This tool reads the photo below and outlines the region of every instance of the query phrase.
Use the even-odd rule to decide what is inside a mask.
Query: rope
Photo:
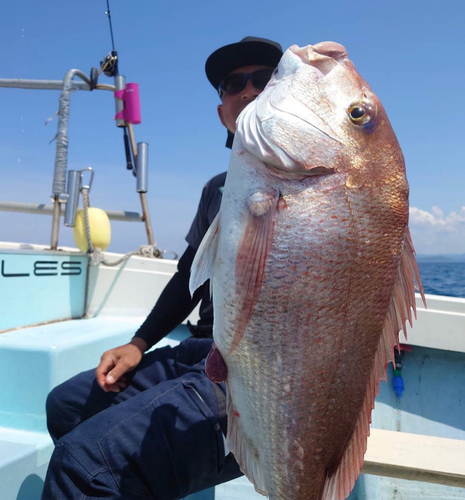
[[[97,247],[93,247],[91,240],[90,225],[89,220],[88,209],[90,205],[88,189],[82,189],[85,229],[88,248],[87,252],[91,259],[92,265],[97,266],[101,264],[108,266],[116,266],[133,256],[137,255],[148,258],[163,258],[163,252],[154,245],[141,245],[138,250],[129,252],[122,257],[115,261],[110,262],[105,259],[104,254],[101,249]]]
[[[120,264],[131,257],[136,255],[149,258],[162,258],[163,252],[155,246],[143,245],[136,251],[129,252],[119,259],[115,261],[111,262],[105,260],[104,254],[100,248],[94,248],[93,252],[90,255],[92,264],[95,266],[102,264],[106,266],[116,266]]]
[[[94,250],[93,247],[91,239],[90,226],[88,213],[89,203],[89,196],[88,189],[82,189],[83,200],[84,214],[85,226],[87,243],[88,245],[88,254],[92,254]]]

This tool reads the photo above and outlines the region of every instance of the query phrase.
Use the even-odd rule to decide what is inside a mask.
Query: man
[[[226,452],[224,444],[227,423],[225,385],[212,383],[204,373],[204,362],[212,343],[213,310],[207,282],[191,298],[188,285],[191,265],[197,248],[219,209],[226,172],[210,180],[203,190],[198,210],[186,239],[189,246],[178,263],[178,270],[165,288],[150,314],[129,343],[104,353],[96,370],[81,373],[53,390],[47,399],[47,420],[49,431],[56,445],[45,481],[43,499],[111,499],[154,498],[158,500],[174,500],[237,477],[241,474],[232,454]],[[281,46],[270,40],[248,37],[237,43],[220,48],[209,57],[206,63],[206,73],[209,80],[218,91],[222,101],[218,108],[219,118],[228,131],[227,146],[231,148],[238,115],[263,90],[282,54]],[[200,319],[196,326],[189,325],[193,336],[173,348],[167,347],[143,354],[181,323],[190,313],[201,300]]]

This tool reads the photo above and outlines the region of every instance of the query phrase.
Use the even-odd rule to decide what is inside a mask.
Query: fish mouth
[[[322,79],[341,63],[348,60],[348,53],[344,46],[335,42],[322,42],[317,44],[301,47],[294,45],[289,48],[289,51],[301,58],[303,62],[313,68],[318,78]],[[308,108],[303,112],[302,104],[299,100],[286,99],[284,107],[279,101],[275,103],[273,96],[269,101],[270,107],[277,111],[294,117],[310,126],[314,130],[331,141],[343,146],[345,144],[338,139],[337,135],[331,126]],[[272,118],[271,114],[269,117],[264,118],[260,121],[264,122]]]
[[[300,47],[296,45],[291,46],[289,50],[302,59],[303,62],[313,67],[317,70],[320,77],[323,77],[330,73],[338,64],[348,59],[348,53],[344,46],[335,42],[326,41],[328,42],[322,42],[315,45],[309,45],[304,47]]]
[[[270,107],[278,111],[294,117],[300,120],[310,126],[321,134],[325,136],[329,139],[343,145],[343,143],[329,133],[324,131],[323,129],[315,124],[313,120],[311,120],[306,117],[302,116],[301,109],[300,107],[301,103],[299,102],[296,104],[299,106],[298,109],[294,110],[290,107],[290,103],[288,100],[286,103],[286,109],[281,108],[270,100]],[[267,118],[261,121],[264,122],[271,118]]]
[[[331,167],[326,167],[322,165],[317,165],[313,166],[307,165],[303,165],[299,164],[299,170],[295,170],[291,171],[279,165],[268,162],[264,162],[266,167],[273,172],[280,174],[285,174],[285,177],[289,179],[296,179],[320,177],[328,176],[335,173],[335,169]]]
[[[268,168],[276,172],[284,173],[289,177],[313,177],[329,175],[335,173],[335,168],[316,163],[312,164],[301,161],[293,155],[286,151],[284,147],[270,138],[269,138],[262,125],[272,117],[261,120],[253,113],[248,117],[254,120],[255,124],[252,128],[255,132],[253,139],[247,135],[242,135],[246,139],[244,143],[249,152],[262,159]],[[291,115],[310,126],[320,134],[343,146],[343,143],[313,124],[312,121],[304,118],[297,111],[293,112],[288,106],[287,109],[281,109],[270,101],[268,102],[271,107],[279,112]]]
[[[335,168],[326,166],[319,164],[304,164],[299,161],[293,160],[295,164],[294,168],[290,169],[289,166],[284,166],[272,161],[265,161],[263,162],[268,169],[279,174],[285,174],[285,177],[289,179],[297,179],[329,176],[336,173]]]
[[[285,115],[290,116],[304,124],[306,133],[321,137],[329,147],[334,147],[339,150],[344,149],[345,145],[338,137],[337,132],[321,117],[310,107],[290,93],[271,93],[262,107],[260,97],[266,95],[266,91],[255,101],[257,113],[251,107],[244,109],[239,118],[238,128],[242,131],[241,135],[245,148],[252,154],[263,161],[266,166],[272,170],[293,177],[322,177],[336,173],[331,161],[326,167],[324,159],[316,159],[312,165],[300,155],[287,151],[284,144],[273,135],[269,136],[269,128],[266,122],[271,122],[280,115],[285,120]],[[347,59],[347,51],[343,46],[334,42],[323,42],[313,46],[309,45],[302,48],[295,45],[288,49],[291,53],[302,59],[305,64],[311,66],[318,79],[323,78],[342,62]]]

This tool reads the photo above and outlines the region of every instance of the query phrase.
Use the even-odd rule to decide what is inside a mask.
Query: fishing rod
[[[107,8],[104,14],[108,16],[112,50],[100,63],[100,69],[91,68],[91,81],[90,90],[96,88],[99,75],[103,73],[107,76],[114,79],[116,91],[115,95],[116,113],[115,118],[117,127],[123,128],[127,171],[131,170],[137,181],[137,191],[140,196],[144,220],[150,246],[155,246],[146,197],[148,186],[148,143],[142,142],[137,144],[134,136],[133,125],[141,123],[139,96],[139,88],[137,83],[126,83],[124,76],[119,73],[119,60],[115,45],[110,6],[110,1],[106,0]]]
[[[116,112],[117,110],[116,122],[117,126],[123,129],[126,164],[128,170],[132,170],[136,177],[136,168],[132,165],[137,165],[136,161],[137,149],[133,135],[132,124],[140,123],[140,108],[138,100],[139,97],[137,84],[128,84],[129,89],[138,95],[131,96],[131,102],[124,104],[127,99],[125,79],[119,72],[119,60],[115,45],[110,6],[109,0],[106,0],[107,8],[104,15],[108,16],[112,50],[106,55],[100,63],[100,69],[93,67],[90,74],[90,89],[93,90],[96,88],[100,74],[104,73],[107,77],[114,78],[116,90]]]
[[[106,0],[107,4],[107,11],[104,13],[108,16],[109,22],[110,32],[112,43],[112,48],[114,52],[115,50],[114,38],[113,31],[111,17],[111,13],[110,9],[109,0]]]
[[[115,78],[115,83],[117,87],[117,91],[120,91],[124,89],[124,81],[120,78],[118,67],[118,55],[115,46],[113,29],[110,6],[109,0],[106,0],[107,6],[105,13],[108,16],[112,50],[101,62],[101,70],[106,76]],[[133,170],[134,174],[135,172],[133,165],[133,157],[131,151],[128,133],[128,128],[125,121],[121,120],[117,120],[117,126],[123,128],[125,152],[126,158],[126,165],[128,170]],[[119,112],[123,111],[121,108],[116,111]]]

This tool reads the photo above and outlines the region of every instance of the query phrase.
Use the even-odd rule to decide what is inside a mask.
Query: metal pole
[[[58,239],[60,210],[60,198],[65,195],[67,165],[68,155],[68,126],[70,110],[70,102],[74,76],[77,76],[90,86],[91,82],[89,78],[82,72],[76,69],[72,69],[67,72],[63,80],[63,86],[59,101],[58,128],[56,136],[56,146],[55,163],[52,190],[55,204],[52,225],[52,249],[56,249],[58,243]]]
[[[54,203],[53,208],[52,234],[51,235],[51,250],[57,250],[58,245],[59,227],[60,221],[61,205],[59,201],[59,195],[55,195],[53,202]]]
[[[0,212],[23,213],[53,216],[54,205],[35,204],[31,203],[7,202],[0,201]],[[110,220],[129,222],[143,222],[143,216],[139,213],[135,212],[106,210],[105,211]],[[65,212],[61,205],[61,216],[63,216]],[[63,203],[59,204],[63,205]]]
[[[137,152],[138,154],[137,147],[133,126],[131,123],[127,123],[127,127],[130,140],[131,147],[133,155],[134,162],[137,167]]]
[[[26,79],[0,79],[0,87],[7,88],[29,89],[48,90],[63,90],[63,80],[48,80]],[[73,82],[71,86],[71,90],[85,90],[90,91],[90,85],[85,82]],[[97,84],[96,89],[99,90],[115,91],[115,86],[107,84]]]
[[[148,207],[146,196],[146,193],[140,193],[140,196],[141,201],[143,216],[143,220],[145,223],[146,231],[148,239],[149,245],[153,246],[155,245],[155,241],[153,235],[150,217]]]

